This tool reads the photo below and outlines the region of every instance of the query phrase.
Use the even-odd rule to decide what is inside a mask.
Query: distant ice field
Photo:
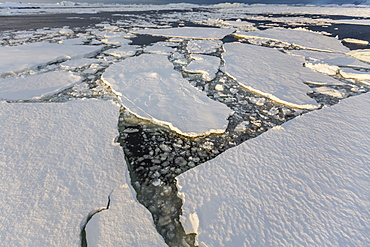
[[[369,143],[370,41],[369,6],[357,5],[308,6],[223,4],[202,6],[193,4],[141,5],[107,5],[64,1],[58,4],[0,3],[0,118],[2,125],[0,132],[0,196],[3,200],[0,210],[0,243],[9,246],[176,246],[180,247],[301,246],[370,246],[369,215],[370,196]]]

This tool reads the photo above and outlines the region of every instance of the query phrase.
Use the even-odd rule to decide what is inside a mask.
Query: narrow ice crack
[[[105,210],[108,210],[110,206],[111,199],[110,197],[112,192],[108,195],[108,199],[107,206],[98,208],[91,211],[89,213],[83,220],[81,224],[80,238],[81,240],[81,247],[86,247],[88,246],[87,237],[86,227],[89,222],[93,217],[95,215]]]

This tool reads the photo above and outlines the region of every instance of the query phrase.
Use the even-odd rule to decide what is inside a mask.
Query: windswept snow
[[[196,27],[184,27],[180,28],[175,28],[153,29],[146,29],[137,31],[133,31],[134,34],[144,34],[148,35],[168,37],[181,38],[197,39],[208,40],[219,40],[232,33],[236,30],[234,29],[224,29],[216,28]]]
[[[370,217],[370,182],[369,167],[370,153],[368,148],[370,144],[369,120],[370,95],[366,94],[345,100],[334,106],[310,113],[289,122],[241,145],[227,151],[214,159],[179,176],[180,191],[185,198],[183,222],[195,214],[199,216],[198,239],[202,246],[214,247],[223,246],[370,246],[368,222]]]
[[[134,195],[129,192],[125,175],[127,171],[124,162],[124,157],[120,147],[112,145],[112,141],[117,134],[118,107],[110,102],[104,102],[93,100],[80,100],[61,104],[14,104],[0,103],[0,116],[2,125],[0,149],[0,196],[2,201],[0,213],[0,242],[8,246],[79,246],[80,238],[79,234],[81,221],[92,210],[107,205],[107,197],[113,188],[123,186],[125,195],[130,205],[121,205],[123,225],[118,226],[120,231],[112,230],[111,235],[124,236],[123,241],[139,243],[136,246],[161,246],[162,240],[156,236],[156,231],[150,222],[151,216],[144,208],[135,201]],[[112,198],[112,205],[116,206],[119,200]],[[144,234],[133,234],[142,231]]]
[[[132,190],[127,183],[114,189],[111,195],[111,204],[108,211],[106,210],[94,216],[89,222],[86,229],[88,240],[88,246],[99,246],[103,247],[110,246],[148,246],[163,247],[167,246],[161,236],[157,232],[153,231],[154,227],[149,213],[143,206],[139,206],[137,200],[133,197]]]
[[[196,54],[200,53],[207,54],[216,52],[222,45],[222,41],[218,40],[190,40],[188,43],[187,48],[190,53],[194,53]]]
[[[0,46],[0,53],[3,58],[7,59],[0,59],[0,75],[19,72],[27,70],[35,69],[39,66],[44,66],[53,62],[54,62],[91,56],[102,50],[102,46],[73,45],[42,42],[28,44],[17,46],[12,46],[8,47]]]
[[[199,134],[212,129],[225,129],[227,122],[227,118],[232,111],[224,105],[208,98],[206,95],[195,88],[186,80],[182,78],[181,74],[173,69],[173,65],[168,61],[167,56],[158,54],[145,54],[138,57],[129,58],[108,68],[103,75],[103,80],[111,86],[121,97],[122,103],[135,113],[146,118],[151,118],[170,123],[175,127],[186,133],[195,133]]]
[[[54,71],[56,72],[43,73],[39,74],[20,77],[17,76],[5,78],[5,79],[0,78],[0,99],[11,100],[24,100],[39,97],[58,92],[59,91],[80,81],[81,81],[81,77],[70,72],[62,71]]]
[[[340,41],[336,38],[328,37],[318,33],[313,32],[303,29],[293,29],[275,28],[261,31],[245,32],[235,33],[239,37],[253,38],[257,39],[266,38],[276,41],[284,42],[302,47],[302,48],[334,52],[339,52],[344,53],[349,52],[349,49],[342,45]]]
[[[239,43],[231,43],[224,46],[226,51],[223,55],[225,62],[225,71],[234,78],[241,84],[251,90],[270,97],[270,98],[285,104],[292,105],[302,108],[315,108],[316,102],[305,94],[310,90],[308,86],[303,83],[307,81],[326,82],[331,80],[335,80],[325,75],[320,74],[302,66],[304,62],[302,58],[285,54],[275,49]]]

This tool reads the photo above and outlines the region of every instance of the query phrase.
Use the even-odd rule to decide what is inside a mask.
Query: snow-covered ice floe
[[[345,246],[370,246],[368,222],[370,215],[370,179],[369,166],[370,154],[369,150],[370,140],[369,122],[370,94],[365,94],[344,100],[340,104],[307,114],[271,130],[260,136],[225,152],[214,159],[179,176],[178,179],[184,201],[182,221],[189,231],[197,231],[200,246],[288,246],[292,245]]]
[[[53,71],[55,72],[43,73],[39,74],[20,77],[17,76],[5,78],[0,78],[0,99],[9,100],[24,100],[31,99],[36,97],[39,98],[43,96],[55,93],[67,87],[71,86],[76,83],[81,81],[81,77],[70,72],[64,71]]]
[[[271,39],[272,41],[283,42],[295,45],[304,49],[309,49],[325,51],[334,52],[339,52],[344,53],[349,52],[349,49],[341,44],[339,40],[335,38],[325,36],[319,33],[312,32],[304,29],[292,29],[276,28],[261,31],[245,32],[240,32],[235,34],[235,36],[243,38],[260,39]]]
[[[302,66],[305,61],[303,58],[286,54],[274,49],[246,44],[236,43],[230,43],[224,45],[225,51],[223,57],[225,61],[225,72],[236,79],[241,84],[250,90],[270,98],[278,102],[300,108],[313,108],[317,107],[317,103],[307,95],[309,88],[304,82],[313,81],[326,83],[331,80],[337,81],[327,76],[320,74]]]
[[[202,74],[202,78],[206,81],[210,81],[215,78],[216,74],[219,69],[221,60],[218,57],[205,55],[191,55],[191,59],[193,59],[190,64],[186,67],[185,71],[191,73],[197,73]]]
[[[62,104],[58,103],[40,104],[16,104],[0,103],[0,117],[3,131],[0,132],[0,196],[2,200],[0,214],[0,242],[8,246],[80,246],[80,224],[90,211],[107,205],[108,196],[113,189],[118,188],[120,193],[126,198],[116,198],[114,192],[111,199],[112,209],[120,211],[120,223],[113,228],[109,226],[103,230],[104,225],[100,225],[93,234],[109,234],[112,238],[117,237],[128,243],[136,243],[135,246],[164,246],[163,241],[158,235],[152,223],[150,214],[140,205],[135,200],[127,183],[125,175],[127,171],[122,150],[119,146],[111,144],[117,132],[118,107],[110,102],[105,102],[94,100],[77,100]],[[121,200],[128,200],[122,204]]]
[[[0,75],[15,73],[27,70],[35,69],[39,66],[44,66],[54,62],[58,62],[66,60],[92,56],[102,50],[102,46],[73,45],[43,42],[39,42],[37,43],[28,44],[17,46],[0,46],[0,53],[2,57],[0,61]]]
[[[354,50],[347,53],[347,54],[356,58],[360,60],[365,62],[370,63],[370,49],[364,49],[362,50]]]
[[[196,27],[184,27],[180,28],[174,28],[152,29],[146,29],[137,31],[133,31],[134,34],[142,34],[156,36],[160,36],[167,37],[196,39],[211,40],[217,40],[221,39],[235,31],[235,29],[224,29],[216,28]]]
[[[174,127],[185,133],[194,133],[198,134],[215,129],[219,129],[224,130],[227,125],[227,118],[232,111],[223,104],[212,100],[203,93],[194,87],[186,80],[182,78],[181,74],[173,69],[173,64],[169,62],[167,56],[159,54],[145,54],[140,56],[129,58],[123,61],[110,66],[103,75],[103,79],[120,96],[122,103],[132,111],[142,117],[171,123]]]

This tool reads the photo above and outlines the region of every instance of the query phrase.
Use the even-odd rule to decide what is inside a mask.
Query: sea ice
[[[365,62],[370,63],[370,49],[365,49],[361,50],[354,50],[347,53],[347,54],[360,60]]]
[[[118,227],[110,230],[103,230],[101,234],[108,234],[117,238],[121,237],[124,241],[137,243],[137,246],[161,246],[163,242],[157,234],[153,226],[150,213],[136,201],[128,186],[125,175],[127,171],[122,150],[119,146],[111,144],[117,133],[117,123],[119,112],[119,107],[109,102],[93,100],[78,100],[65,103],[31,104],[16,104],[0,103],[0,117],[3,131],[0,131],[0,197],[2,201],[0,213],[0,242],[7,246],[80,246],[80,224],[90,211],[107,205],[109,193],[118,186],[126,197],[120,198],[112,197],[112,208],[119,204],[122,218]]]
[[[241,84],[251,90],[269,97],[274,100],[278,101],[282,103],[302,108],[315,108],[316,102],[306,94],[309,88],[304,82],[311,81],[325,83],[333,79],[330,77],[313,71],[303,67],[304,59],[300,57],[285,54],[275,49],[239,43],[229,43],[224,46],[226,51],[222,54],[225,61],[225,71],[234,78]]]
[[[0,76],[6,74],[19,72],[31,69],[35,69],[39,66],[44,66],[50,63],[54,62],[91,56],[101,51],[103,47],[101,46],[73,45],[62,44],[43,42],[36,43],[28,44],[17,46],[8,46],[10,47],[0,46],[0,53],[3,58],[7,59],[0,59]]]
[[[210,81],[215,78],[216,74],[219,69],[221,60],[218,57],[205,55],[191,55],[192,60],[185,70],[186,72],[195,73],[200,73],[205,81]]]
[[[324,35],[303,29],[292,29],[276,28],[261,31],[245,32],[240,32],[235,35],[240,37],[257,38],[266,38],[271,39],[275,41],[280,41],[292,44],[294,44],[306,49],[323,50],[321,51],[339,52],[344,53],[349,52],[349,49],[341,44],[341,42],[337,39],[332,37],[328,37]]]
[[[115,92],[121,96],[122,103],[135,113],[146,118],[151,118],[170,123],[177,128],[186,133],[195,133],[199,134],[212,129],[225,129],[227,122],[227,118],[231,112],[229,108],[222,104],[210,99],[202,92],[190,85],[188,81],[182,78],[181,74],[173,69],[173,64],[167,60],[167,56],[159,54],[146,54],[130,58],[110,66],[103,75],[103,80],[110,85]]]
[[[17,76],[9,77],[4,79],[0,77],[0,99],[9,100],[22,100],[31,99],[36,97],[39,98],[46,95],[58,92],[65,88],[73,85],[80,81],[81,81],[81,77],[71,72],[63,71],[56,71],[52,72],[43,73],[21,77]]]
[[[188,43],[187,48],[190,53],[201,54],[207,54],[216,52],[221,46],[222,48],[222,41],[218,40],[190,40]]]
[[[110,49],[104,52],[104,54],[109,55],[120,58],[124,58],[132,56],[136,53],[139,47],[138,46],[130,45],[124,45],[116,49]]]
[[[143,34],[155,36],[173,37],[178,38],[187,38],[209,40],[219,40],[232,33],[236,30],[234,29],[209,28],[203,27],[183,27],[181,28],[175,28],[153,29],[147,29],[136,31],[131,31],[135,34]]]
[[[370,242],[367,225],[370,214],[368,207],[370,200],[369,150],[370,140],[369,122],[370,94],[366,94],[343,100],[339,104],[316,111],[290,121],[279,128],[275,128],[232,149],[228,150],[212,160],[182,174],[177,178],[184,198],[183,215],[186,219],[195,213],[199,216],[199,230],[198,241],[208,247],[227,246],[369,246]]]

